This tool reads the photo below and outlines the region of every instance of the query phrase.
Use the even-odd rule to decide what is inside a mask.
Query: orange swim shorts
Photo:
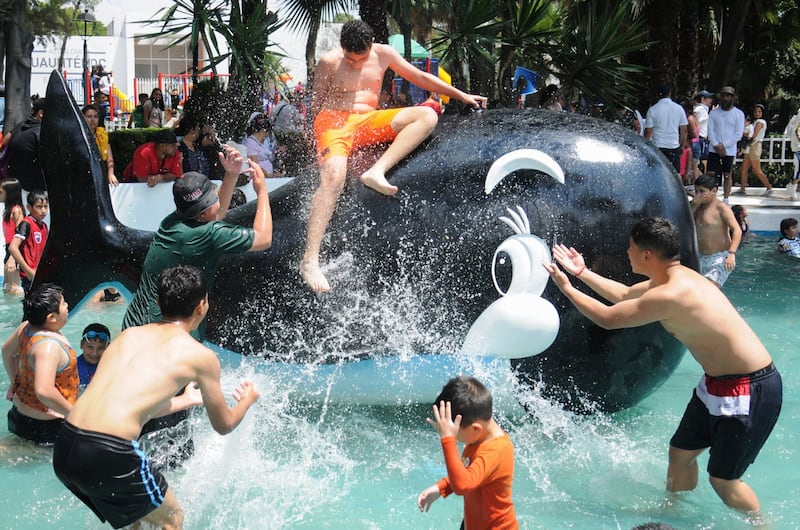
[[[318,160],[322,163],[331,156],[349,156],[353,149],[392,141],[397,134],[390,124],[396,115],[402,108],[379,110],[362,113],[352,113],[347,111],[323,110],[319,112],[314,122],[314,130],[316,139]]]

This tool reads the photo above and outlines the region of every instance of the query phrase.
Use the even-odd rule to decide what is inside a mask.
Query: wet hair
[[[462,375],[448,381],[436,399],[434,404],[438,405],[441,401],[451,402],[451,411],[453,420],[459,414],[462,418],[461,425],[466,426],[478,420],[489,420],[492,415],[492,396],[486,387],[474,377]]]
[[[650,522],[646,523],[640,524],[630,530],[676,530],[670,525],[665,523],[655,522]]]
[[[14,206],[19,206],[21,209],[23,205],[22,198],[22,188],[19,180],[12,178],[2,182],[2,188],[5,193],[3,220],[7,222],[11,219],[12,210]]]
[[[92,323],[87,326],[83,329],[81,336],[81,344],[83,344],[85,335],[90,332],[101,333],[105,333],[109,337],[109,341],[105,342],[110,342],[111,333],[108,327],[101,323]],[[98,338],[93,340],[102,340]]]
[[[783,218],[780,223],[780,231],[782,236],[786,236],[789,229],[793,227],[798,225],[797,219],[793,218]]]
[[[345,51],[357,53],[361,53],[365,51],[371,46],[374,36],[373,30],[368,24],[361,20],[351,20],[344,24],[341,30],[340,45]]]
[[[205,297],[207,293],[206,282],[200,270],[196,267],[184,265],[178,265],[164,270],[159,274],[157,282],[158,288],[158,304],[164,318],[173,318],[184,319],[190,317],[197,306]]]
[[[737,204],[738,205],[733,205],[731,208],[734,215],[737,220],[741,222],[744,216],[745,211],[745,207]]]
[[[715,174],[710,172],[708,172],[703,174],[695,180],[695,187],[700,186],[709,190],[712,190],[719,187],[718,180]]]
[[[41,190],[33,190],[28,194],[27,199],[27,204],[31,206],[35,205],[38,201],[42,200],[44,201],[48,201],[48,197],[46,192]]]
[[[662,259],[667,259],[671,260],[678,259],[680,254],[680,245],[677,228],[668,220],[663,218],[648,218],[638,221],[632,228],[630,234],[630,238],[636,246],[643,250],[649,250]]]
[[[22,301],[23,307],[23,320],[27,320],[31,325],[40,326],[44,324],[49,314],[58,312],[63,295],[63,291],[61,287],[51,283],[45,283],[32,288]]]

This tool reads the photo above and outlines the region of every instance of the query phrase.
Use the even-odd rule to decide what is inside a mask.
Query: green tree
[[[338,13],[343,12],[355,6],[355,2],[351,0],[284,0],[285,16],[281,17],[286,21],[290,29],[308,32],[305,55],[307,68],[307,82],[309,86],[313,86],[314,73],[316,65],[316,42],[320,27],[323,19],[331,19]]]
[[[202,71],[211,70],[216,74],[216,66],[225,59],[216,53],[220,48],[213,30],[214,21],[227,19],[227,0],[175,0],[172,6],[158,10],[155,15],[161,25],[160,30],[143,35],[143,38],[165,37],[172,40],[166,48],[171,48],[188,42],[188,47],[192,54],[192,81],[195,86],[198,81],[198,74]],[[201,70],[199,56],[201,44],[204,48],[208,62]],[[138,22],[144,24],[151,24],[150,19]]]
[[[602,99],[607,107],[622,107],[626,102],[634,100],[641,88],[635,81],[635,76],[646,70],[644,66],[625,62],[623,57],[641,49],[648,44],[645,40],[646,30],[643,19],[630,19],[630,3],[625,1],[599,8],[597,0],[575,2],[566,11],[560,38],[552,50],[551,72],[559,78],[565,95],[582,95]]]

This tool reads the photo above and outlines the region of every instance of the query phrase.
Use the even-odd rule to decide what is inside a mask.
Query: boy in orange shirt
[[[447,476],[421,492],[418,498],[419,511],[428,511],[432,503],[439,498],[455,493],[464,497],[464,520],[461,527],[470,530],[494,529],[499,530],[514,530],[519,528],[513,503],[511,499],[514,465],[514,449],[509,437],[492,418],[492,396],[483,384],[473,377],[460,376],[449,381],[436,399],[433,409],[434,419],[425,419],[439,432],[447,470]],[[460,458],[458,453],[456,440],[466,445]]]

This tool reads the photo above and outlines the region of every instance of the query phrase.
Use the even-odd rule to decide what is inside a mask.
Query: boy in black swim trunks
[[[782,405],[782,382],[769,354],[758,338],[721,291],[694,270],[681,265],[678,233],[673,224],[664,219],[652,218],[639,221],[631,231],[628,253],[633,272],[646,276],[649,280],[628,286],[606,278],[590,270],[579,252],[563,245],[553,247],[553,255],[558,264],[612,304],[608,305],[576,289],[555,263],[545,265],[555,283],[583,315],[605,329],[636,327],[658,321],[685,346],[706,372],[693,394],[680,425],[670,442],[667,487],[672,492],[695,489],[698,478],[697,458],[706,448],[711,448],[708,470],[710,481],[718,496],[729,506],[755,517],[761,506],[753,490],[740,478],[755,459],[776,423]]]
[[[204,318],[208,310],[207,289],[202,273],[194,266],[178,266],[164,269],[158,279],[158,299],[163,318],[160,322],[126,329],[109,345],[94,377],[67,417],[54,446],[53,465],[57,477],[103,521],[107,521],[118,528],[142,521],[157,527],[182,528],[184,512],[162,474],[154,469],[136,440],[144,423],[150,419],[200,404],[204,405],[213,427],[219,434],[228,434],[239,424],[259,396],[250,381],[244,381],[234,393],[235,405],[229,408],[220,386],[220,364],[215,353],[196,341],[190,334]],[[174,396],[184,386],[188,390],[180,396]]]

